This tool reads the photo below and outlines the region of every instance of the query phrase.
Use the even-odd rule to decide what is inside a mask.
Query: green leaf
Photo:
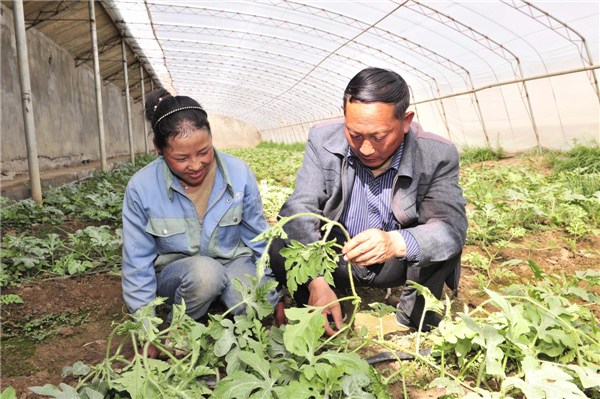
[[[285,386],[277,386],[273,388],[273,392],[276,392],[277,398],[310,399],[319,398],[323,396],[310,383],[297,381],[291,381],[289,385]]]
[[[538,280],[542,279],[545,275],[545,274],[541,268],[537,263],[532,260],[528,260],[527,264],[529,266],[533,273],[535,278]]]
[[[395,307],[382,303],[376,302],[374,303],[369,303],[369,307],[373,309],[372,314],[379,318],[382,318],[388,314],[392,313],[396,313],[397,309]]]
[[[69,375],[71,374],[78,377],[87,375],[90,371],[90,367],[85,364],[81,361],[78,361],[73,364],[73,366],[67,366],[62,369],[61,376],[64,378]]]
[[[502,349],[499,345],[505,341],[505,338],[501,335],[498,332],[493,326],[487,325],[483,328],[483,335],[485,340],[486,356],[485,360],[486,364],[486,374],[496,376],[505,377],[503,363],[504,353]]]
[[[137,358],[129,370],[122,373],[120,378],[114,380],[113,385],[118,388],[126,391],[130,394],[132,398],[144,398],[161,397],[158,393],[158,389],[155,385],[151,383],[151,379],[154,378],[153,374],[161,373],[170,368],[169,364],[161,360],[153,359],[145,359],[145,363],[149,366],[146,369],[142,361]]]
[[[215,388],[212,396],[216,398],[225,399],[247,399],[253,397],[264,397],[269,398],[272,396],[262,396],[257,394],[253,395],[252,394],[255,390],[262,391],[266,388],[265,383],[253,375],[242,371],[236,371],[219,382]]]
[[[285,258],[285,266],[287,273],[287,288],[291,295],[297,290],[298,286],[307,283],[310,278],[315,278],[322,276],[330,285],[334,285],[332,273],[337,267],[338,261],[340,254],[333,248],[336,244],[336,240],[326,241],[318,241],[305,245],[293,239],[290,245],[280,250],[280,254]]]
[[[270,366],[268,361],[262,358],[255,353],[241,351],[238,355],[240,360],[246,364],[252,369],[256,372],[266,381],[270,380],[269,370]]]
[[[369,376],[362,374],[355,374],[351,375],[346,375],[342,377],[341,384],[342,390],[345,394],[345,398],[352,399],[375,399],[375,397],[370,393],[363,390],[369,385],[370,381]]]
[[[460,384],[456,380],[445,377],[438,377],[431,381],[428,387],[433,388],[445,388],[447,395],[459,395],[459,397],[463,395],[464,391]]]
[[[20,304],[24,303],[23,299],[18,295],[16,294],[8,294],[4,295],[0,295],[0,303],[1,305],[14,304]]]
[[[104,399],[105,395],[89,387],[87,387],[83,389],[83,393],[86,397],[87,395],[87,399]]]
[[[226,355],[236,343],[236,338],[234,330],[234,326],[231,320],[226,319],[221,321],[221,325],[225,328],[222,331],[220,336],[215,343],[214,350],[214,354],[218,357],[222,357]]]
[[[509,331],[507,335],[513,342],[520,342],[522,337],[529,334],[531,325],[523,316],[523,312],[521,308],[515,308],[506,298],[495,292],[487,289],[485,291],[493,301],[493,303],[501,309],[505,318],[510,321],[509,326]]]
[[[317,348],[320,339],[324,332],[324,324],[323,315],[321,314],[322,308],[292,308],[285,311],[287,317],[290,322],[286,327],[284,334],[284,344],[287,350],[293,354],[307,358],[312,363],[311,359],[313,359],[315,350]]]
[[[55,386],[50,384],[46,384],[41,387],[39,386],[29,387],[29,390],[39,395],[48,396],[53,397],[57,399],[80,399],[81,397],[74,388],[64,383],[60,383],[59,388]]]
[[[544,399],[548,398],[557,399],[584,399],[588,397],[572,382],[573,378],[556,364],[545,362],[541,362],[529,356],[524,359],[522,364],[525,375],[524,380],[513,377],[509,377],[503,382],[502,387],[503,391],[512,387],[519,388],[528,399]]]
[[[13,387],[9,386],[10,387],[5,388],[0,395],[0,399],[17,399],[16,392],[16,391]]]
[[[290,217],[282,217],[278,222],[278,223],[273,226],[269,229],[252,239],[251,242],[268,241],[273,240],[271,239],[278,238],[287,239],[288,237],[283,228],[283,226],[289,221]]]
[[[331,351],[327,351],[318,356],[317,360],[326,360],[331,364],[337,366],[338,369],[349,374],[360,373],[367,376],[369,372],[369,364],[356,353],[352,352],[348,353]]]
[[[574,371],[579,379],[584,389],[592,388],[596,387],[600,387],[600,376],[598,372],[598,368],[594,369],[590,367],[583,367],[576,365],[566,365],[567,368]]]

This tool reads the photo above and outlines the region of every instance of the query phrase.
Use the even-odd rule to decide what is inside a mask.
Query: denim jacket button
[[[166,235],[168,233],[167,229],[163,229],[162,233],[164,234],[162,235]]]
[[[233,222],[236,222],[237,224],[238,219],[236,216],[234,219],[233,217]]]

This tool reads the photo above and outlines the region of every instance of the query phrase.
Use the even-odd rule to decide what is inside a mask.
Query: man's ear
[[[405,134],[407,134],[409,130],[411,124],[415,114],[411,111],[407,111],[404,116],[403,123],[403,130]]]

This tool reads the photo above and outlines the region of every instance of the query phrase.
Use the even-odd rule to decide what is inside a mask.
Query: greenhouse
[[[1,398],[600,398],[600,7],[598,1],[425,1],[409,0],[337,1],[2,0],[0,4],[1,102],[0,248]]]

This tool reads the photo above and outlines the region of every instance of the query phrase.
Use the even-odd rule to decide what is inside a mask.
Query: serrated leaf
[[[360,373],[364,375],[367,375],[369,371],[369,364],[357,354],[352,352],[348,353],[331,351],[327,351],[318,356],[316,360],[327,360],[331,364],[337,366],[342,371],[349,374],[356,373]]]
[[[225,378],[218,383],[213,392],[213,397],[223,399],[245,399],[250,398],[253,392],[262,388],[265,388],[263,382],[255,376],[242,371],[236,371]]]
[[[485,359],[486,365],[486,374],[494,376],[505,377],[503,364],[504,352],[498,345],[502,344],[506,339],[501,335],[498,332],[493,326],[486,325],[483,329],[483,334],[485,341],[486,355]]]
[[[255,353],[241,351],[238,355],[240,360],[249,366],[253,370],[256,372],[266,381],[270,379],[269,370],[270,370],[270,366],[268,361],[262,358]]]
[[[541,362],[529,355],[523,360],[522,364],[525,375],[524,381],[517,378],[511,377],[507,378],[502,385],[504,389],[513,386],[521,390],[528,399],[543,399],[547,398],[558,399],[584,399],[588,397],[572,382],[573,378],[556,364],[545,362]]]
[[[284,345],[288,351],[296,355],[304,357],[308,359],[313,359],[315,350],[317,348],[320,338],[324,332],[323,315],[319,312],[323,309],[319,308],[310,309],[306,308],[292,308],[286,310],[286,316],[290,322],[286,327],[284,334]]]
[[[337,267],[337,263],[340,255],[333,247],[337,245],[335,240],[327,241],[317,241],[305,245],[293,239],[290,245],[280,250],[280,254],[285,258],[285,266],[287,273],[287,288],[291,295],[297,290],[298,286],[307,283],[310,278],[323,277],[330,285],[334,285],[332,273]]]
[[[320,397],[320,392],[316,392],[315,388],[309,384],[297,381],[291,381],[289,385],[285,386],[277,386],[273,388],[273,392],[277,395],[278,398],[308,399],[312,399]]]
[[[592,388],[596,387],[600,387],[600,375],[597,368],[596,370],[589,367],[583,367],[576,365],[567,365],[566,367],[574,371],[579,379],[584,389]]]
[[[169,364],[161,360],[153,359],[145,359],[148,369],[145,368],[140,360],[138,360],[133,364],[129,370],[122,373],[120,378],[114,380],[113,383],[115,387],[125,390],[130,394],[132,398],[149,398],[158,396],[157,389],[149,380],[152,376],[153,373],[160,373],[170,368]]]

